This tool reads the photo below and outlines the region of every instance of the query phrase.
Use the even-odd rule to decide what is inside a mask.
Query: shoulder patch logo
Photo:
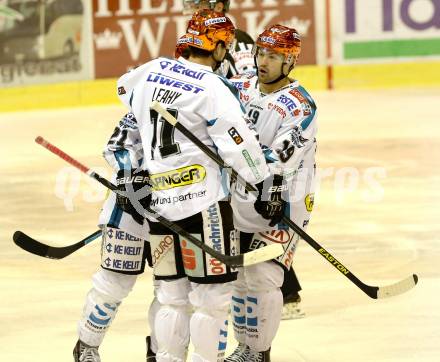
[[[305,201],[306,210],[309,212],[311,212],[313,210],[314,202],[314,194],[313,193],[306,195],[304,202]]]
[[[228,131],[228,133],[237,145],[241,144],[243,141],[243,139],[238,132],[234,127],[231,127]]]
[[[121,87],[118,87],[118,95],[122,95],[126,94],[126,91],[124,87],[123,86],[119,86]]]

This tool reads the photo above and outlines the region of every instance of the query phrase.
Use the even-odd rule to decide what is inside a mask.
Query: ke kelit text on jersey
[[[159,73],[148,73],[147,82],[157,83],[161,85],[169,86],[175,88],[181,89],[184,91],[191,92],[197,94],[204,91],[204,88],[191,83],[182,81]]]
[[[105,261],[107,268],[110,268],[120,270],[139,270],[141,263],[140,261],[123,260],[115,259],[112,260],[108,257]]]

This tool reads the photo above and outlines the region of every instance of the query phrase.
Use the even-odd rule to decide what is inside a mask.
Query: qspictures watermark
[[[385,167],[370,167],[366,168],[346,167],[338,168],[331,167],[327,168],[317,168],[315,175],[315,184],[314,189],[315,197],[319,197],[320,193],[324,192],[332,198],[335,204],[340,205],[344,204],[347,200],[355,196],[362,202],[367,203],[379,203],[384,200],[386,191],[381,183],[387,178],[387,173]],[[68,166],[59,170],[55,179],[54,194],[63,204],[66,211],[73,212],[75,208],[75,204],[79,201],[89,203],[103,204],[108,194],[108,190],[96,181],[85,175],[74,167]],[[111,171],[107,168],[99,167],[92,167],[93,170],[103,177],[110,180],[112,175]],[[299,182],[295,190],[299,198],[303,197],[305,191],[303,191],[301,185],[307,183],[307,179]],[[173,207],[178,207],[178,203],[169,201]],[[322,189],[325,184],[325,190]],[[196,196],[203,196],[204,194]]]

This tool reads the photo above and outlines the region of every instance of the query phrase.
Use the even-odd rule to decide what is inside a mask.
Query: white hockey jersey
[[[229,184],[225,172],[196,146],[182,134],[158,115],[156,111],[150,109],[151,102],[156,100],[201,141],[220,156],[229,165],[238,171],[249,183],[258,183],[270,174],[255,134],[247,127],[237,90],[225,79],[213,73],[209,67],[193,63],[181,58],[174,60],[166,58],[159,58],[149,62],[122,76],[118,82],[118,93],[122,101],[134,115],[138,123],[144,156],[142,167],[149,170],[153,189],[152,208],[163,216],[171,220],[180,220],[208,208],[212,203],[222,199],[229,194]]]
[[[250,73],[230,80],[240,91],[241,100],[246,109],[248,119],[254,126],[272,174],[283,174],[289,188],[288,194],[289,202],[288,208],[285,212],[289,216],[299,209],[309,211],[313,203],[313,196],[312,191],[314,182],[316,141],[315,136],[317,131],[316,108],[314,101],[301,85],[296,81],[285,87],[267,95],[261,93],[258,84],[258,77]],[[237,229],[247,232],[264,231],[271,229],[268,225],[271,220],[266,220],[256,213],[254,207],[255,196],[247,193],[242,186],[237,185],[231,201],[234,212],[234,223]],[[308,203],[304,209],[296,205]],[[284,228],[283,224],[277,227]]]

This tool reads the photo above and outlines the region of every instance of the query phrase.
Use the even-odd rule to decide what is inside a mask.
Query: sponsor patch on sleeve
[[[238,132],[234,127],[231,127],[228,131],[228,133],[237,145],[241,144],[243,141],[243,139]]]

